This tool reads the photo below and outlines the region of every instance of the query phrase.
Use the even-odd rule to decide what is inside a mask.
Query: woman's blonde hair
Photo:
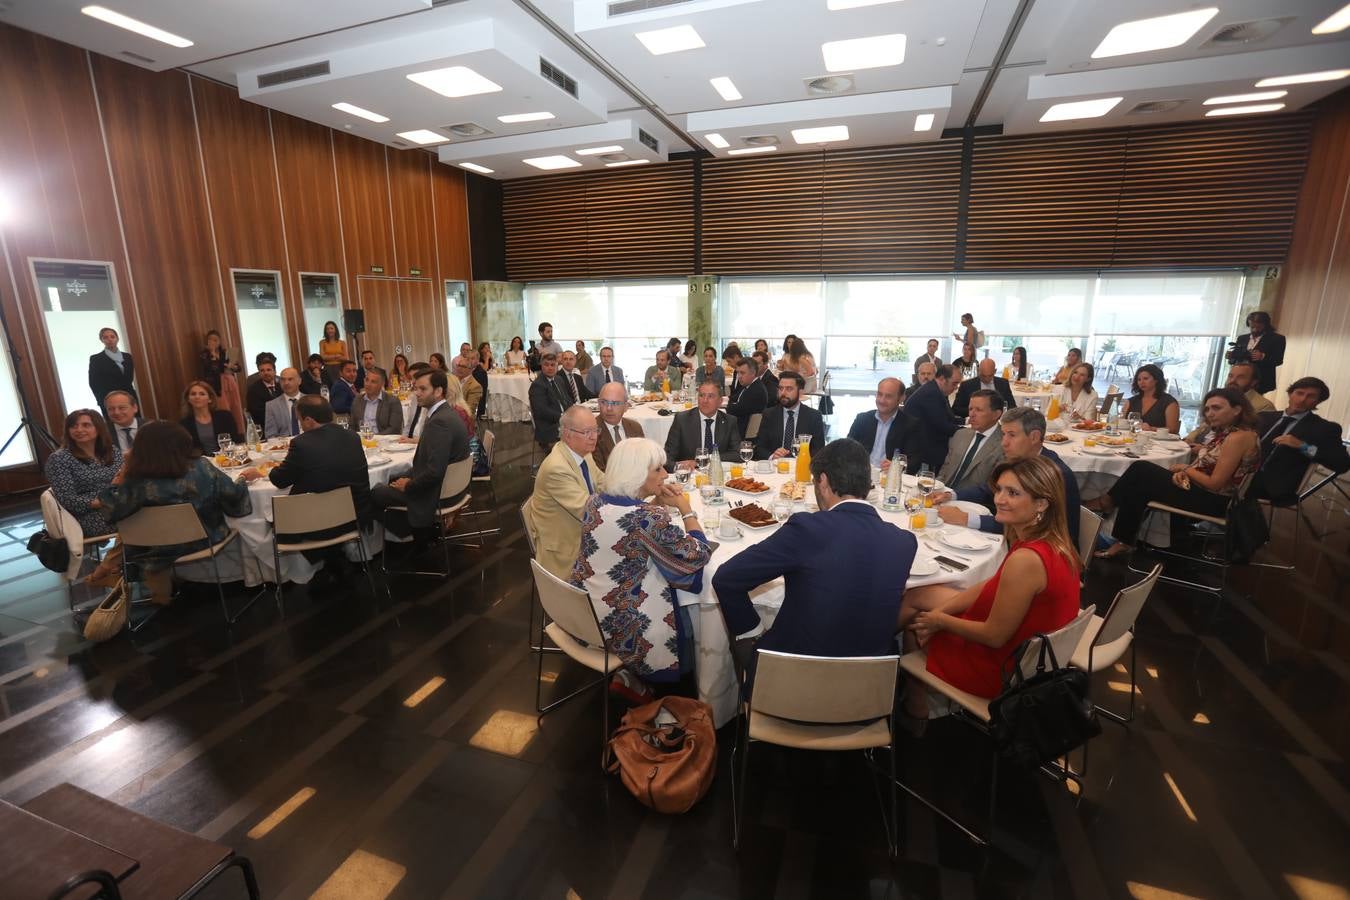
[[[451,373],[446,373],[447,388],[446,393],[446,401],[462,410],[472,419],[474,414],[467,406],[464,401],[463,387],[459,378]]]
[[[1070,537],[1067,521],[1066,496],[1063,477],[1058,467],[1047,458],[1038,455],[1013,461],[1006,461],[996,466],[991,477],[991,485],[996,486],[1001,476],[1006,473],[1012,474],[1025,492],[1035,500],[1043,500],[1048,504],[1042,515],[1023,526],[1005,525],[1005,532],[1010,542],[1043,540],[1075,566],[1081,568],[1078,551]]]
[[[626,438],[618,443],[606,462],[604,481],[604,494],[641,500],[642,487],[652,469],[665,464],[667,455],[659,443],[646,438]]]

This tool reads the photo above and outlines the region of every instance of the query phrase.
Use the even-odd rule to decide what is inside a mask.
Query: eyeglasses
[[[599,400],[598,405],[600,406],[613,408],[626,406],[628,401]]]
[[[598,429],[594,428],[582,430],[568,427],[568,430],[576,434],[587,437],[594,437],[598,436]]]

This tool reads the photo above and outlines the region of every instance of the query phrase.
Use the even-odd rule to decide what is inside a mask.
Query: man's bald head
[[[624,385],[616,382],[611,382],[602,386],[598,396],[598,406],[601,419],[608,426],[618,425],[621,421],[628,408],[627,391]]]
[[[978,367],[978,372],[981,380],[987,381],[992,379],[995,375],[996,369],[995,361],[991,358],[987,357],[980,361]]]
[[[283,392],[287,395],[293,395],[299,392],[301,380],[300,373],[296,368],[289,367],[282,370],[280,374],[280,381]]]

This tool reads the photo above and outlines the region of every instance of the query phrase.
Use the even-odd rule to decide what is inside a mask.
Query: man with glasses
[[[569,579],[579,554],[584,510],[591,495],[600,489],[603,476],[592,455],[600,430],[591,414],[584,407],[573,405],[563,413],[560,420],[560,438],[540,466],[536,476],[534,491],[527,502],[524,518],[536,548],[536,558],[547,571],[565,580]]]
[[[721,391],[716,383],[706,381],[697,386],[697,408],[682,411],[676,414],[665,443],[666,468],[673,471],[680,464],[690,469],[697,454],[701,451],[710,453],[715,450],[725,459],[731,460],[739,448],[741,436],[736,420],[721,410]]]
[[[559,438],[559,422],[564,411],[575,403],[571,392],[558,374],[559,360],[557,355],[549,353],[541,356],[541,373],[530,386],[528,393],[536,440],[545,451],[551,450]]]
[[[625,417],[629,407],[626,388],[620,383],[613,382],[601,385],[598,401],[599,412],[595,419],[599,433],[593,454],[596,465],[603,472],[608,459],[617,444],[627,438],[644,437],[644,432],[639,424]]]

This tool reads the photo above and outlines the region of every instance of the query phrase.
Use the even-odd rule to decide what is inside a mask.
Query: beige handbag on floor
[[[108,595],[91,613],[85,624],[83,634],[86,640],[97,642],[104,642],[114,637],[126,627],[129,613],[129,591],[125,580],[120,580]]]

